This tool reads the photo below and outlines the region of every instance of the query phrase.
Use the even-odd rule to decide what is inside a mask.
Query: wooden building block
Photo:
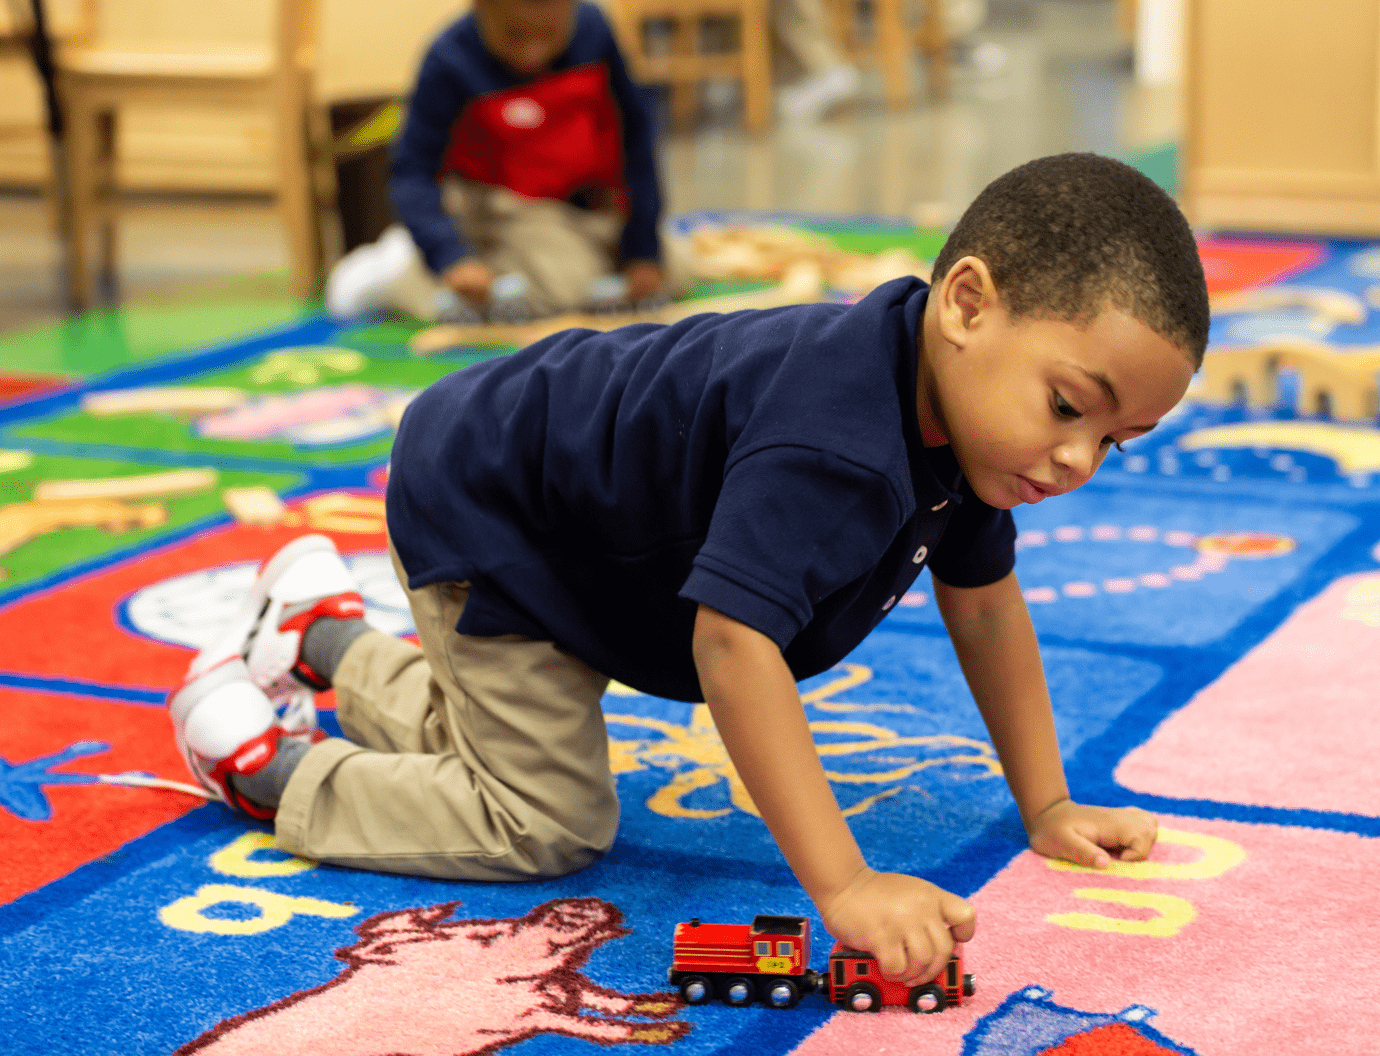
[[[259,527],[274,527],[284,522],[288,512],[280,497],[271,489],[265,486],[228,487],[222,491],[222,498],[227,508],[239,523]]]
[[[228,410],[243,406],[248,400],[247,394],[241,389],[218,387],[146,387],[92,392],[83,395],[80,406],[86,412],[100,417],[142,413],[168,413],[191,416]]]
[[[209,490],[217,484],[218,471],[208,468],[175,470],[142,475],[88,479],[50,480],[41,482],[35,487],[34,496],[35,500],[103,498],[127,499],[201,492]]]

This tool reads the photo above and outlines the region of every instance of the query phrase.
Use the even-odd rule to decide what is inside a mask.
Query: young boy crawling
[[[831,794],[795,684],[838,663],[880,622],[926,565],[940,609],[1035,851],[1092,866],[1147,857],[1157,822],[1144,811],[1083,805],[1069,799],[1035,635],[1015,576],[1012,507],[1068,492],[1088,481],[1112,445],[1146,433],[1180,400],[1205,349],[1209,315],[1204,279],[1190,228],[1170,198],[1131,168],[1095,155],[1070,153],[1025,164],[987,187],[960,220],[936,262],[932,288],[913,278],[886,283],[856,305],[822,304],[691,318],[674,325],[557,333],[517,354],[454,372],[422,393],[406,412],[393,451],[386,509],[394,562],[411,604],[421,649],[367,627],[356,588],[329,539],[303,536],[267,562],[234,630],[198,657],[170,704],[177,740],[193,773],[226,803],[275,822],[279,847],[317,860],[380,870],[489,881],[556,876],[590,864],[613,843],[619,814],[600,702],[610,676],[649,694],[707,704],[737,771],[832,937],[875,955],[889,979],[931,978],[976,922],[969,904],[918,877],[872,871]],[[344,739],[322,738],[304,686],[335,686]]]

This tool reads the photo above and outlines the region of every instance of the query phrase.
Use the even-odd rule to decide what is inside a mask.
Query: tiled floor
[[[865,70],[863,101],[850,112],[816,122],[780,123],[757,140],[744,134],[733,85],[712,86],[697,126],[666,137],[662,164],[669,212],[740,208],[907,215],[921,206],[930,220],[954,217],[986,182],[1026,159],[1065,150],[1092,150],[1118,156],[1171,140],[1177,133],[1177,99],[1173,89],[1139,87],[1132,76],[1129,44],[1117,27],[1113,0],[990,0],[988,22],[958,51],[949,101],[927,100],[919,59],[915,68],[916,104],[903,111],[888,111],[881,102],[881,85],[874,71]],[[247,277],[258,275],[255,285],[285,289],[286,250],[271,207],[253,199],[139,198],[128,202],[121,228],[122,295],[127,301],[211,292],[228,283],[243,289]],[[59,256],[43,203],[34,195],[0,192],[0,334],[54,317],[61,312],[57,280]]]

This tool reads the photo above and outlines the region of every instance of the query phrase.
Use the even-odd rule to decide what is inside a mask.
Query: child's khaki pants
[[[612,208],[585,210],[561,200],[526,198],[503,187],[450,179],[442,185],[444,205],[473,254],[498,275],[515,272],[526,276],[531,284],[530,305],[539,316],[582,309],[591,282],[614,271],[614,257],[623,226],[623,217]],[[396,279],[390,290],[390,306],[428,320],[436,318],[436,294],[441,280],[425,266],[418,250],[407,272]]]
[[[609,680],[549,643],[513,635],[490,638],[463,637],[454,630],[469,593],[467,584],[443,583],[413,591],[392,547],[393,566],[408,596],[422,649],[378,631],[362,636],[346,652],[334,678],[339,723],[349,740],[328,739],[310,749],[285,788],[276,819],[276,843],[284,850],[314,860],[373,870],[456,879],[511,881],[561,875],[589,865],[614,842],[619,806],[609,766],[607,733],[599,703]]]

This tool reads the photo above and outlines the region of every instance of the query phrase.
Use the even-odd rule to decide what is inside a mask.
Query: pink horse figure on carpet
[[[579,971],[597,945],[627,934],[619,908],[596,897],[549,900],[520,918],[448,921],[459,902],[378,914],[356,927],[360,941],[335,953],[349,966],[334,980],[226,1021],[176,1051],[178,1056],[201,1052],[207,1056],[311,1056],[328,1051],[336,1056],[376,1056],[405,1053],[411,1056],[473,1056],[496,1052],[539,1034],[557,1034],[606,1044],[670,1044],[690,1030],[689,1023],[669,1019],[682,1005],[675,993],[628,994],[598,986]],[[635,1022],[628,1015],[661,1022]]]

